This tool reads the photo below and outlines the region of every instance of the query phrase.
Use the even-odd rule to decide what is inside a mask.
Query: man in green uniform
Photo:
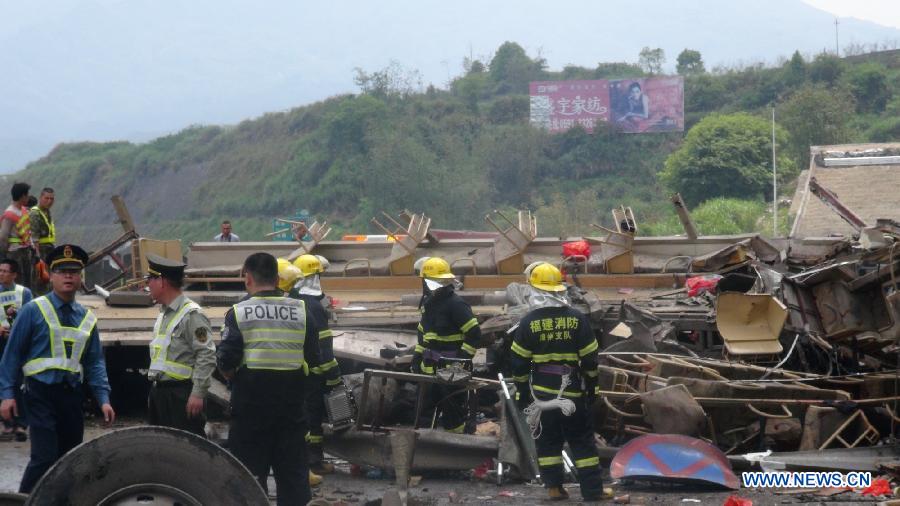
[[[205,399],[216,362],[214,345],[209,321],[199,306],[181,293],[185,265],[181,262],[171,260],[149,253],[147,282],[152,297],[161,307],[153,331],[153,339],[150,344],[150,364],[148,376],[152,383],[148,404],[148,423],[176,428],[204,436],[205,417],[203,412]]]
[[[604,491],[599,463],[589,411],[595,392],[598,375],[596,357],[598,344],[586,316],[569,305],[564,293],[566,289],[559,269],[547,262],[533,268],[528,277],[532,292],[529,296],[531,306],[535,308],[523,317],[515,330],[512,348],[512,370],[517,389],[517,403],[521,409],[540,410],[540,432],[536,443],[541,476],[552,500],[564,500],[569,496],[563,487],[563,467],[562,454],[563,444],[567,441],[573,454],[582,496],[585,501],[595,501],[611,496],[611,491]]]
[[[434,375],[442,365],[453,359],[472,360],[481,339],[480,327],[469,306],[454,290],[454,277],[447,262],[440,257],[430,257],[422,265],[420,275],[423,280],[423,294],[419,307],[422,314],[418,330],[418,341],[413,358],[411,370],[416,373]],[[466,414],[465,397],[459,394],[450,395],[459,389],[434,385],[431,390],[441,414],[441,424],[448,432],[463,433],[466,427]]]
[[[53,250],[55,243],[55,226],[50,211],[55,199],[55,193],[52,188],[46,187],[41,191],[37,204],[30,209],[30,220],[33,240],[37,243],[39,258],[45,259],[49,252]],[[45,293],[49,290],[49,284],[41,280],[39,276],[35,275],[32,284],[32,289],[36,295],[41,295]]]

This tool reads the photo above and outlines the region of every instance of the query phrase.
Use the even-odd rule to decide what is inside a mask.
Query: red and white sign
[[[531,124],[544,128],[552,132],[562,132],[579,124],[590,133],[600,123],[609,122],[609,95],[608,82],[604,80],[595,81],[551,81],[530,83]]]
[[[657,77],[617,80],[565,81],[543,81],[530,83],[531,124],[555,132],[562,132],[579,124],[590,133],[601,123],[612,122],[616,130],[628,133],[675,131],[684,131],[684,101],[683,78],[679,76],[669,77]]]

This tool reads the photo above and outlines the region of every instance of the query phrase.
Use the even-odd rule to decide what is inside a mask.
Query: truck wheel
[[[11,492],[0,492],[0,506],[21,506],[25,504],[28,497],[26,494],[15,493]]]
[[[80,445],[62,457],[37,484],[25,504],[30,505],[113,506],[144,505],[193,506],[220,504],[237,504],[269,506],[267,496],[253,476],[236,458],[220,447],[191,433],[174,429],[154,426],[145,426],[116,430]]]

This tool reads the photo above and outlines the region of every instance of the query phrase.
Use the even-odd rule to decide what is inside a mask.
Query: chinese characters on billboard
[[[530,82],[531,124],[556,132],[564,131],[578,124],[591,133],[599,122],[609,122],[609,93],[607,81],[556,81],[552,82]]]
[[[530,124],[555,132],[562,132],[579,124],[590,133],[601,123],[613,122],[618,131],[630,133],[680,131],[684,130],[683,79],[679,77],[660,77],[614,80],[568,81],[546,81],[530,83]]]

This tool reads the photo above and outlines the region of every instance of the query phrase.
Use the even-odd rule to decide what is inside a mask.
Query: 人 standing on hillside
[[[42,189],[36,205],[30,208],[30,220],[32,232],[32,236],[37,243],[37,251],[40,259],[44,259],[54,249],[56,236],[55,235],[55,226],[50,210],[54,203],[55,199],[55,193],[52,188],[46,187]],[[36,295],[41,295],[49,291],[49,283],[40,279],[40,276],[34,276],[32,283],[32,289]]]
[[[12,202],[3,213],[0,219],[0,254],[17,262],[21,268],[18,278],[19,284],[31,289],[34,258],[37,254],[32,238],[32,230],[29,210],[27,206],[29,195],[30,185],[22,182],[13,183],[11,190]]]

